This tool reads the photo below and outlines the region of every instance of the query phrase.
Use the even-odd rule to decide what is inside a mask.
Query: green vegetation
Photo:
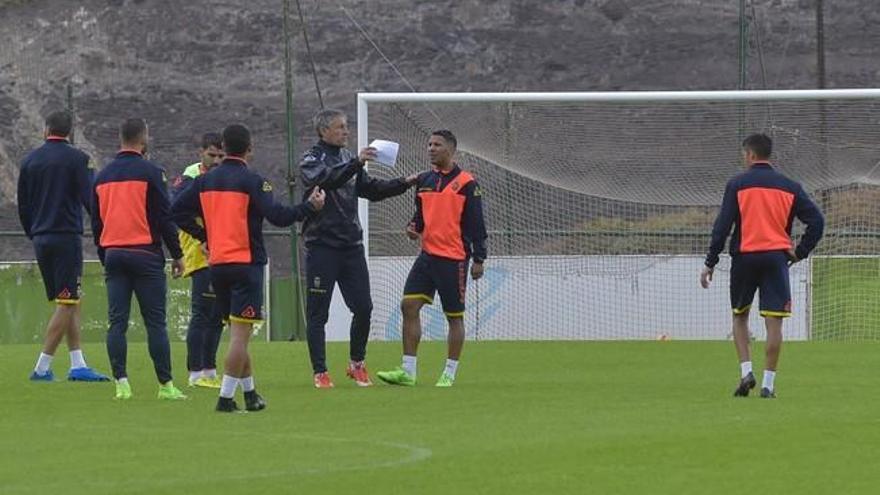
[[[880,340],[880,306],[877,302],[880,294],[880,257],[850,258],[826,258],[818,257],[813,260],[811,322],[811,338],[817,340]]]
[[[192,399],[182,403],[159,401],[144,344],[131,345],[129,360],[134,399],[123,404],[112,400],[113,384],[31,383],[26,379],[39,348],[33,345],[0,345],[0,386],[4,391],[0,432],[0,490],[4,495],[65,494],[330,494],[522,494],[645,493],[658,494],[826,493],[875,494],[880,478],[873,459],[880,432],[877,427],[880,343],[788,343],[783,352],[776,400],[730,397],[739,372],[730,342],[470,342],[454,388],[441,390],[432,386],[442,368],[443,345],[428,343],[422,350],[417,387],[359,389],[342,377],[347,345],[331,345],[329,358],[337,389],[313,390],[304,344],[256,343],[252,346],[258,387],[270,406],[261,413],[226,415],[214,413],[215,391],[186,389]],[[371,346],[370,364],[374,372],[399,364],[399,343],[377,344]],[[86,355],[97,368],[107,371],[102,345],[89,345]],[[183,344],[174,343],[177,384],[184,383]],[[56,373],[68,362],[61,356]]]

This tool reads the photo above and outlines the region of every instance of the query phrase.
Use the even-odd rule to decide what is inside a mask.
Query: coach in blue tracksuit
[[[32,240],[48,298],[57,304],[48,325],[43,348],[31,377],[34,381],[54,381],[51,363],[60,341],[66,336],[71,362],[68,381],[108,381],[107,377],[93,371],[87,367],[80,345],[79,291],[83,265],[82,248],[83,218],[82,209],[90,206],[92,171],[89,167],[90,157],[71,145],[68,138],[72,130],[73,121],[70,112],[60,111],[47,116],[44,133],[45,143],[28,154],[22,162],[19,176],[17,198],[20,222],[28,238]]]
[[[301,178],[307,197],[315,186],[326,190],[326,205],[319,214],[306,220],[303,225],[303,234],[306,250],[307,306],[307,335],[315,387],[330,388],[333,384],[327,372],[325,353],[325,329],[334,285],[338,283],[348,308],[353,312],[350,334],[350,361],[346,374],[360,386],[372,385],[364,362],[372,309],[368,271],[363,244],[363,233],[358,217],[358,197],[376,201],[402,194],[414,184],[417,176],[388,180],[380,180],[369,177],[364,167],[366,161],[375,159],[375,149],[366,148],[356,157],[347,148],[349,133],[346,115],[339,110],[322,110],[314,117],[314,124],[320,140],[305,155],[300,165]]]

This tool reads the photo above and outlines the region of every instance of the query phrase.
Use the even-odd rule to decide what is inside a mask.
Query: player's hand
[[[800,261],[794,249],[790,248],[785,251],[785,253],[788,259],[788,266],[791,266],[796,263]]]
[[[708,288],[712,280],[714,269],[707,266],[704,266],[700,275],[700,284],[704,290]]]
[[[412,222],[407,225],[406,229],[406,233],[410,240],[416,240],[419,238],[420,234],[416,229],[415,223],[413,222]]]
[[[377,156],[377,149],[370,147],[368,147],[361,150],[358,157],[359,161],[362,166],[368,161],[375,161]]]
[[[416,173],[409,176],[404,179],[407,184],[411,186],[413,186],[417,184],[420,174]]]
[[[207,257],[209,256],[209,250],[207,244],[204,242],[203,241],[200,245],[200,249],[202,254]]]
[[[172,261],[171,268],[171,273],[173,278],[176,279],[181,277],[185,269],[185,265],[183,259],[184,258],[180,258]]]
[[[315,209],[316,211],[320,211],[323,207],[325,203],[326,195],[325,191],[319,187],[315,187],[309,197],[308,200]]]
[[[481,262],[473,262],[471,269],[471,275],[473,280],[478,280],[483,276],[484,272],[484,264]]]

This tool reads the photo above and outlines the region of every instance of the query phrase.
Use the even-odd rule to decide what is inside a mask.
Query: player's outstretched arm
[[[370,177],[366,170],[362,170],[358,172],[356,188],[358,196],[373,201],[379,201],[405,193],[408,189],[417,183],[419,178],[419,174],[413,174],[407,177],[403,177],[389,180],[378,179]]]
[[[305,155],[299,166],[302,183],[307,190],[316,186],[326,190],[332,190],[340,187],[346,183],[364,167],[366,161],[375,158],[375,150],[371,148],[364,148],[358,157],[332,166],[325,163],[323,159],[310,152]]]
[[[302,221],[314,215],[323,208],[326,193],[319,187],[314,187],[308,199],[304,202],[293,207],[287,206],[274,201],[271,183],[257,176],[251,188],[250,194],[259,213],[274,226],[287,227],[298,221]]]

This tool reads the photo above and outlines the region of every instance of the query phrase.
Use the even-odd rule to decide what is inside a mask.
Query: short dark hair
[[[222,145],[227,154],[238,156],[243,156],[251,146],[251,134],[248,128],[241,124],[233,124],[225,127],[222,133],[223,140]]]
[[[140,118],[130,118],[125,120],[120,127],[120,138],[125,143],[131,143],[142,137],[147,132],[147,125],[144,119]]]
[[[433,136],[439,136],[443,138],[447,143],[452,145],[453,148],[457,148],[457,139],[453,133],[449,130],[445,129],[435,130],[430,134]]]
[[[73,119],[70,112],[62,110],[53,112],[46,117],[45,124],[50,135],[65,137],[69,136],[72,130],[73,124]]]
[[[753,152],[759,159],[768,159],[772,152],[772,141],[770,137],[762,133],[753,134],[744,139],[742,143],[742,147]]]
[[[201,145],[201,149],[206,150],[212,146],[222,150],[223,148],[222,137],[219,133],[213,132],[209,132],[202,135]]]

